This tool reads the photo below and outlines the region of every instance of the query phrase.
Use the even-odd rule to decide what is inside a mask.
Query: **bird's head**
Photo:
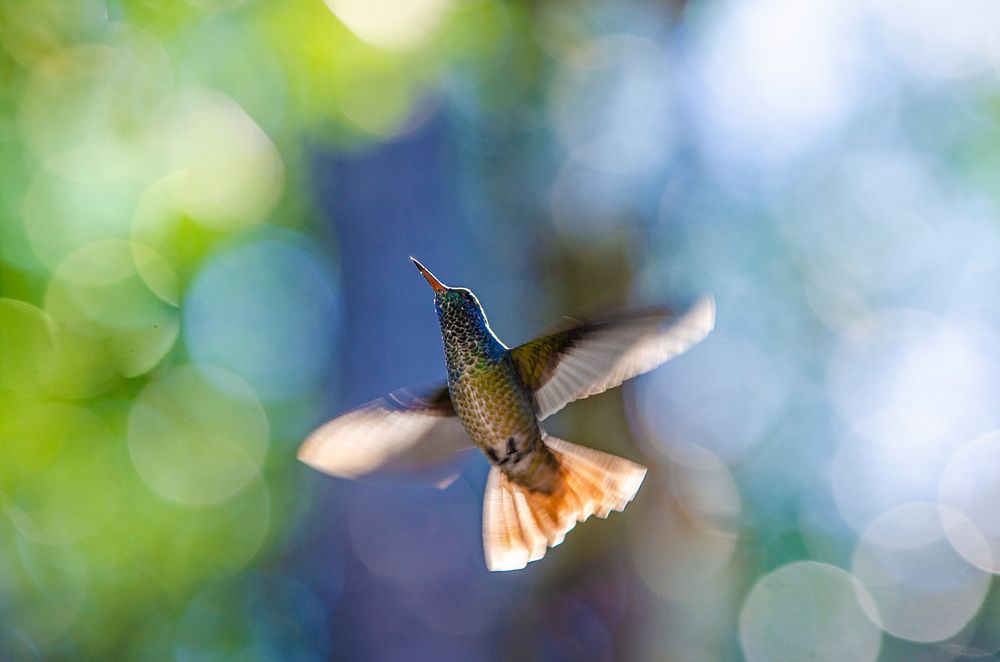
[[[413,263],[434,290],[435,300],[435,308],[443,327],[448,322],[460,322],[464,320],[486,323],[484,312],[476,296],[468,288],[448,287],[442,283],[416,259],[411,257]]]

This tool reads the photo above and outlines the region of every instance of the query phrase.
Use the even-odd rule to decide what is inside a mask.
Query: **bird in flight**
[[[510,349],[495,336],[476,296],[469,289],[445,286],[415,258],[410,259],[431,286],[446,356],[447,383],[430,387],[402,389],[335,418],[315,430],[303,443],[297,457],[313,468],[334,476],[351,478],[429,466],[460,451],[477,447],[490,463],[483,508],[483,537],[486,566],[495,571],[520,569],[543,556],[548,548],[560,544],[569,530],[592,515],[606,518],[612,510],[621,511],[634,498],[648,470],[638,463],[550,436],[538,424],[572,401],[600,393],[648,371],[700,342],[714,327],[715,309],[713,298],[706,296],[681,315],[659,310],[583,323]]]

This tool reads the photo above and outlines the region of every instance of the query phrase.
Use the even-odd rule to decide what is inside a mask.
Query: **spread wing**
[[[569,402],[596,394],[619,385],[626,380],[649,371],[701,341],[714,328],[715,308],[713,297],[705,296],[680,316],[664,310],[579,325],[532,341],[510,351],[525,386],[534,391],[538,419],[544,419],[562,408]]]
[[[322,425],[307,438],[299,449],[298,458],[315,469],[338,477],[353,478],[376,473],[399,473],[427,467],[473,445],[454,409],[446,386],[402,389],[350,411]]]

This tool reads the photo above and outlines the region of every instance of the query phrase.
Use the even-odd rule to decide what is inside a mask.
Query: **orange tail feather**
[[[491,467],[484,502],[484,549],[489,570],[514,570],[524,568],[527,563],[542,558],[548,548],[560,544],[575,524],[595,515],[604,518],[613,510],[620,511],[633,499],[645,476],[646,468],[629,460],[574,444],[554,437],[545,437],[545,443],[560,462],[562,479],[560,487],[548,494],[532,490],[513,482],[498,467]]]

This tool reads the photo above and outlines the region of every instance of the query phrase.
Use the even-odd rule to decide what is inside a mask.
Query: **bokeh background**
[[[788,0],[635,2],[452,0],[3,0],[0,20],[0,659],[131,660],[973,660],[1000,652],[1000,226],[1000,7],[990,0]],[[717,297],[718,329],[701,346],[623,388],[568,407],[547,426],[562,437],[641,460],[652,470],[627,512],[578,527],[562,545],[522,572],[490,574],[482,562],[480,509],[487,465],[480,457],[463,461],[461,479],[443,491],[420,483],[348,482],[319,475],[294,461],[297,445],[316,423],[395,388],[443,378],[443,359],[429,290],[406,258],[416,254],[446,282],[475,289],[502,340],[518,345],[566,315]]]

